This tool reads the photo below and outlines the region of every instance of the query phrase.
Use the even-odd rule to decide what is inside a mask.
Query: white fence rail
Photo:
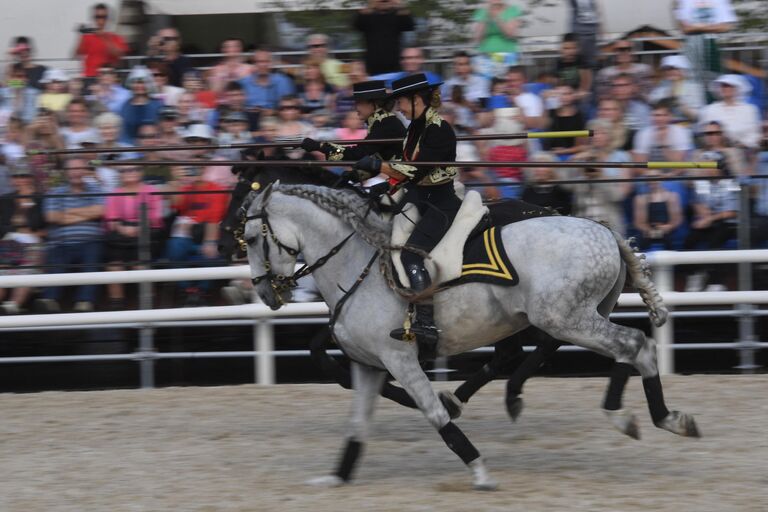
[[[47,329],[54,327],[125,324],[132,324],[149,327],[165,322],[206,321],[244,319],[254,321],[254,352],[218,352],[165,354],[143,349],[133,354],[100,355],[96,357],[77,356],[79,360],[141,360],[142,382],[153,382],[154,378],[143,374],[154,371],[152,360],[176,357],[255,357],[257,383],[272,385],[275,381],[275,354],[273,324],[276,318],[302,319],[328,316],[328,307],[322,303],[292,303],[275,312],[261,304],[213,307],[158,309],[127,311],[15,316],[0,317],[0,330]],[[649,254],[648,259],[654,269],[654,279],[663,299],[670,309],[677,306],[738,305],[742,308],[737,314],[747,317],[753,316],[754,304],[768,304],[768,291],[673,292],[673,269],[674,265],[768,262],[768,250],[747,250],[740,251],[658,252]],[[23,286],[69,286],[89,284],[169,282],[188,280],[248,279],[251,271],[247,265],[225,267],[151,270],[12,276],[0,276],[0,288]],[[689,344],[675,346],[673,339],[673,321],[671,317],[663,327],[654,329],[654,334],[659,346],[659,367],[662,374],[674,373],[673,349],[685,347]],[[700,344],[696,348],[722,348],[726,346],[752,352],[764,345],[749,337],[730,344]],[[0,358],[0,363],[69,361],[73,358],[65,356],[41,356],[43,357]],[[643,303],[637,293],[624,293],[619,298],[619,307],[642,307]]]

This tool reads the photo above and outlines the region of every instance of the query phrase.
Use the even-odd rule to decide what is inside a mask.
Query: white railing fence
[[[275,384],[275,356],[309,356],[309,350],[274,350],[274,324],[287,322],[320,323],[327,321],[328,309],[324,303],[291,303],[274,312],[262,304],[231,306],[137,310],[127,311],[14,316],[0,317],[0,332],[24,330],[46,330],[54,328],[89,328],[122,325],[141,329],[144,335],[138,351],[127,354],[63,356],[0,357],[0,363],[16,363],[133,360],[139,362],[141,387],[152,387],[154,383],[154,361],[161,359],[253,357],[257,383],[266,385]],[[754,318],[766,312],[756,306],[768,303],[768,291],[674,292],[674,269],[676,265],[699,264],[745,264],[768,261],[768,250],[745,250],[739,251],[654,252],[647,255],[654,270],[654,281],[672,314],[664,326],[652,330],[658,344],[659,366],[661,374],[674,373],[674,349],[738,349],[741,355],[741,368],[748,370],[754,368],[754,353],[768,344],[758,342],[754,332]],[[0,276],[0,287],[32,286],[36,287],[120,283],[150,283],[189,280],[248,279],[251,271],[247,265],[225,267],[62,274],[50,274],[18,276]],[[227,320],[252,322],[254,327],[254,351],[156,352],[152,341],[153,329],[173,322],[208,324]],[[675,306],[719,306],[723,305],[737,306],[735,310],[717,312],[717,316],[736,316],[740,318],[740,337],[732,343],[674,344],[674,316],[711,316],[714,312],[707,311],[674,313]],[[640,297],[635,292],[620,295],[619,307],[644,307]],[[617,313],[616,316],[643,317],[644,313]],[[577,347],[563,347],[571,351]]]

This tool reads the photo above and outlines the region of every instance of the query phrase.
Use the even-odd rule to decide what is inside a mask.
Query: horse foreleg
[[[498,342],[494,345],[494,354],[490,361],[479,370],[473,374],[463,383],[458,387],[454,393],[455,397],[463,404],[466,404],[473,395],[489,382],[497,377],[501,372],[509,371],[514,364],[518,364],[524,356],[520,335],[519,333],[506,338]]]
[[[328,329],[323,329],[316,334],[312,339],[310,343],[310,350],[311,356],[315,364],[328,376],[333,378],[340,385],[346,389],[352,389],[352,380],[349,371],[334,358],[327,353],[327,349],[331,347],[330,340],[330,333]],[[410,396],[402,389],[388,382],[384,382],[380,395],[403,406],[416,409],[417,406]]]
[[[494,490],[498,484],[490,477],[478,451],[461,430],[451,420],[449,414],[432,387],[426,375],[421,368],[415,355],[401,352],[396,352],[388,355],[384,360],[386,367],[413,399],[432,426],[437,430],[446,444],[472,471],[474,488],[478,490]]]
[[[352,475],[363,449],[364,443],[367,438],[369,426],[373,413],[376,401],[387,374],[380,370],[354,363],[351,363],[353,388],[355,392],[349,423],[349,430],[346,438],[345,445],[335,471],[333,474],[313,479],[307,482],[313,485],[331,487],[338,486],[351,481]]]
[[[508,414],[513,422],[518,418],[523,408],[523,400],[519,396],[522,392],[522,388],[525,382],[539,369],[542,364],[554,354],[562,343],[541,330],[537,329],[537,347],[534,352],[527,356],[510,377],[507,382],[505,401]]]

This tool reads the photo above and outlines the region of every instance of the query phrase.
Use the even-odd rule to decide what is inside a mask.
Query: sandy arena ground
[[[470,475],[419,413],[381,400],[372,434],[354,485],[325,491],[306,486],[303,480],[326,473],[334,466],[342,440],[350,393],[334,385],[289,385],[267,388],[254,386],[0,395],[0,512],[73,511],[168,511],[191,512],[236,511],[441,511],[697,511],[768,511],[768,375],[754,376],[678,376],[664,379],[668,405],[696,414],[704,439],[685,439],[654,428],[646,412],[640,379],[632,378],[624,404],[640,413],[642,441],[635,441],[614,431],[598,409],[606,379],[533,379],[525,389],[526,408],[517,424],[510,423],[502,406],[503,382],[494,382],[475,397],[458,423],[485,456],[501,490],[483,494],[470,489]]]

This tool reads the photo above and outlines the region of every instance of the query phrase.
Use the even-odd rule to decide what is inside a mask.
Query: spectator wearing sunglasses
[[[653,69],[648,65],[635,61],[635,56],[633,52],[633,42],[629,39],[622,39],[615,43],[613,50],[615,52],[613,65],[605,67],[598,72],[596,80],[598,98],[604,98],[611,95],[611,89],[614,79],[621,75],[630,75],[635,85],[635,99],[647,100],[649,94],[652,86]]]
[[[193,69],[193,65],[190,59],[181,53],[181,37],[179,32],[174,28],[165,28],[158,31],[157,35],[159,39],[158,44],[162,61],[168,66],[168,83],[173,86],[178,87],[182,87],[184,74]]]
[[[98,3],[92,9],[93,27],[80,26],[81,37],[75,53],[83,59],[83,74],[86,78],[95,79],[98,73],[99,68],[105,65],[117,65],[122,57],[127,53],[129,49],[127,44],[121,36],[106,30],[109,14],[109,7],[103,3]]]
[[[311,34],[307,40],[308,56],[310,61],[318,63],[321,71],[327,83],[336,88],[341,88],[346,87],[348,83],[348,79],[343,70],[343,63],[336,59],[331,58],[328,54],[329,39],[325,34]]]

